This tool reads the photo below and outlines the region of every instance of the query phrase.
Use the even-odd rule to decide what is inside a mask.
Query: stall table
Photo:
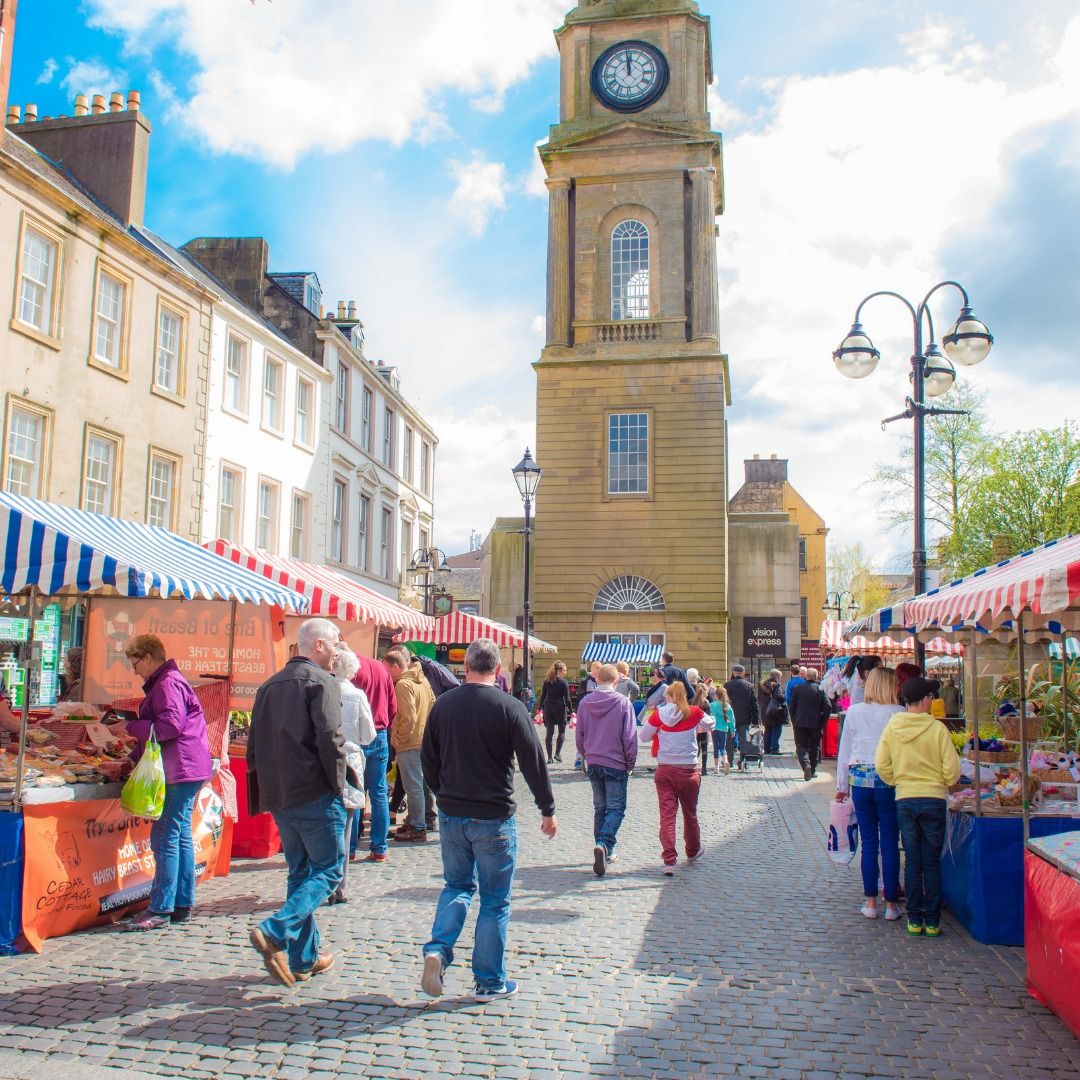
[[[1027,980],[1029,992],[1057,1015],[1080,1037],[1080,996],[1075,989],[1080,983],[1080,831],[1030,839],[1025,854],[1025,950],[1027,961]]]
[[[268,813],[250,815],[248,811],[247,786],[247,768],[245,756],[240,755],[230,755],[230,769],[236,780],[236,794],[237,816],[232,837],[232,856],[246,858],[265,858],[273,856],[281,851],[280,835],[272,816]]]
[[[978,817],[969,812],[950,810],[948,814],[945,850],[942,859],[943,902],[974,938],[985,944],[1020,946],[1024,945],[1024,908],[1023,821],[1020,815],[988,814]],[[1076,818],[1033,815],[1029,820],[1032,837],[1044,837],[1076,830]]]

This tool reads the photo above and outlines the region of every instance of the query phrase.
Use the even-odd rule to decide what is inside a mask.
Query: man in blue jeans
[[[362,748],[365,754],[365,773],[364,782],[371,804],[369,839],[370,853],[365,861],[378,864],[386,862],[390,821],[387,775],[389,763],[389,731],[396,716],[396,699],[393,680],[384,664],[369,657],[360,657],[360,667],[352,682],[368,696],[377,735],[373,742]]]
[[[470,644],[465,657],[466,683],[439,696],[428,717],[421,754],[424,779],[437,798],[441,852],[445,884],[439,899],[429,942],[423,948],[422,990],[432,998],[442,995],[445,969],[453,962],[453,952],[479,884],[480,900],[472,957],[476,1001],[487,1002],[515,995],[519,985],[505,976],[504,957],[517,849],[516,808],[513,796],[515,758],[542,814],[541,830],[551,838],[557,831],[554,800],[540,741],[525,704],[496,688],[501,656],[494,642],[483,637]]]
[[[575,740],[578,754],[585,760],[593,794],[594,824],[593,870],[598,877],[604,876],[608,863],[616,859],[616,835],[625,815],[629,775],[636,762],[638,744],[637,727],[633,706],[625,696],[617,691],[619,672],[613,664],[602,664],[597,672],[597,689],[581,701],[578,708]]]
[[[348,768],[341,722],[340,688],[329,670],[341,638],[335,624],[325,619],[308,619],[298,632],[298,655],[260,687],[255,698],[247,750],[249,813],[271,812],[280,833],[288,869],[286,900],[282,908],[250,931],[250,939],[272,977],[287,987],[330,969],[335,961],[332,953],[322,953],[314,914],[341,882],[346,813],[342,797],[347,779],[356,787],[359,780]]]

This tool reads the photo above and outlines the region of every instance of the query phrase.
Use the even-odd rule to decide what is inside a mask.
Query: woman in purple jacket
[[[191,826],[194,803],[203,784],[211,778],[213,770],[204,712],[193,690],[173,660],[166,660],[164,645],[156,635],[137,635],[124,651],[135,673],[143,680],[144,697],[137,720],[129,722],[128,731],[138,741],[132,757],[139,759],[153,730],[161,746],[166,785],[163,813],[151,828],[151,847],[155,860],[155,874],[151,890],[149,907],[127,925],[128,930],[154,930],[189,919],[195,898],[195,864]]]

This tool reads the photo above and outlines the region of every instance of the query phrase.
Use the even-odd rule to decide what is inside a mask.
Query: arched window
[[[593,607],[593,611],[660,611],[665,609],[664,599],[658,588],[646,579],[638,576],[623,575],[615,578],[603,585],[597,594]]]
[[[616,225],[612,233],[611,258],[612,320],[620,320],[649,318],[649,231],[642,222],[635,220],[625,220]]]

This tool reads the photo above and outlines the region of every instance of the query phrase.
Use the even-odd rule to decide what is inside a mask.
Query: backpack
[[[777,687],[773,687],[771,698],[764,717],[775,725],[784,725],[788,723],[789,717],[787,703],[782,691]]]

